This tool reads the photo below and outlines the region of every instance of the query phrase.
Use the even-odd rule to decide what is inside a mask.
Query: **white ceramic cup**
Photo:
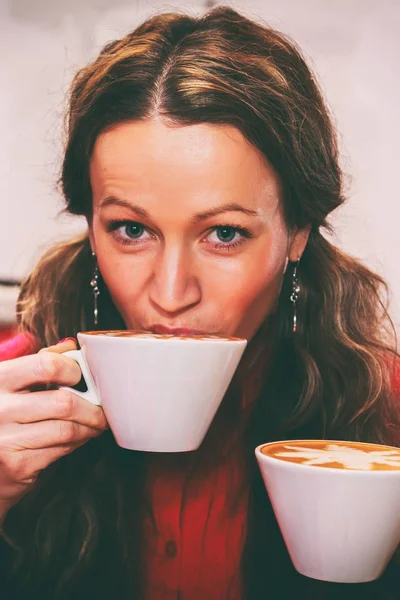
[[[111,429],[118,445],[131,450],[155,452],[182,452],[196,450],[203,440],[229,385],[247,344],[246,340],[235,338],[222,338],[210,336],[197,336],[181,337],[141,333],[129,336],[125,331],[119,337],[116,332],[77,333],[81,350],[65,352],[65,355],[75,359],[80,365],[88,389],[85,393],[64,387],[94,404],[102,406]]]
[[[343,450],[343,442],[323,441],[329,446],[340,446],[342,450],[334,449],[327,455],[318,451],[307,454],[302,448],[307,447],[308,441],[291,441],[264,444],[256,448],[256,456],[275,515],[294,566],[301,574],[315,579],[341,583],[355,583],[368,582],[378,578],[383,572],[400,542],[400,449],[376,445],[371,453],[371,445],[348,442],[350,450]],[[284,452],[294,456],[303,455],[302,463],[290,462],[264,454],[261,449],[270,449],[277,444],[287,446]],[[398,467],[392,470],[372,470],[372,461],[386,461]],[[342,459],[349,466],[345,469],[325,465],[343,464]]]

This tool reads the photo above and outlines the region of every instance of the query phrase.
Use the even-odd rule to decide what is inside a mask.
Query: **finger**
[[[104,430],[108,428],[107,420],[102,409],[98,406],[92,404],[74,393],[64,390],[54,390],[50,391],[42,391],[25,394],[7,394],[0,397],[0,424],[13,423],[27,424],[35,422],[51,420],[63,420],[74,421],[78,423],[92,428]]]
[[[40,384],[46,385],[51,383],[55,384],[72,386],[77,384],[81,378],[81,371],[76,361],[68,357],[66,357],[54,352],[40,352],[37,354],[18,358],[0,363],[0,389],[11,391],[19,391]]]
[[[52,352],[60,354],[72,350],[77,350],[78,346],[75,338],[67,338],[62,340],[56,344],[42,349],[38,352]]]
[[[0,433],[0,448],[7,451],[20,451],[30,449],[40,449],[63,445],[73,445],[81,443],[98,436],[102,433],[102,430],[85,426],[72,421],[56,420],[48,420],[35,423],[23,424],[9,424],[2,427]]]

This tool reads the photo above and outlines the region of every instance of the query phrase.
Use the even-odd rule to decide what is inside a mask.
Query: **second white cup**
[[[400,449],[384,446],[347,441],[307,440],[292,441],[265,444],[256,448],[256,456],[269,497],[290,556],[297,571],[310,578],[339,583],[362,583],[371,581],[380,577],[400,542]]]

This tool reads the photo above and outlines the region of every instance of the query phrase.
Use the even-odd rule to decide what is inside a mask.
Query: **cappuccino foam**
[[[261,453],[279,460],[316,467],[334,468],[338,469],[367,471],[380,470],[400,470],[400,448],[375,444],[356,442],[330,441],[307,441],[293,441],[268,444],[261,448]]]
[[[97,331],[92,331],[84,332],[85,335],[131,338],[149,339],[194,340],[202,340],[209,341],[207,340],[224,341],[241,341],[241,338],[208,334],[189,335],[189,334],[181,335],[183,334],[159,334],[144,330],[102,330]]]

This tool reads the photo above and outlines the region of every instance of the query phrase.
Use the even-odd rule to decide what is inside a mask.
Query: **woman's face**
[[[90,167],[90,175],[93,194],[93,219],[89,226],[92,248],[96,253],[101,274],[128,329],[145,329],[159,332],[223,334],[250,339],[275,306],[288,260],[297,260],[305,246],[307,235],[304,231],[289,232],[284,222],[280,184],[277,176],[260,152],[234,127],[205,124],[171,127],[158,119],[120,125],[100,135],[96,141]]]

